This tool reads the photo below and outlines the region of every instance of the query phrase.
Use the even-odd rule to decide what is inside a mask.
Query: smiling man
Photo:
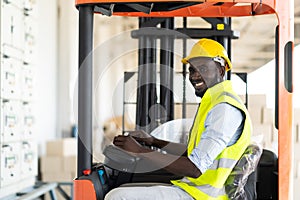
[[[177,175],[184,176],[183,179],[171,181],[172,185],[168,186],[134,187],[124,187],[114,189],[106,195],[106,199],[129,199],[150,199],[170,199],[174,200],[185,199],[197,199],[201,200],[212,199],[216,200],[220,199],[228,199],[224,189],[224,185],[230,173],[250,142],[251,128],[251,124],[248,112],[239,97],[232,89],[231,81],[224,80],[225,72],[231,69],[232,65],[223,46],[214,40],[206,39],[200,39],[193,47],[188,57],[184,58],[182,62],[189,65],[189,79],[195,90],[195,94],[202,98],[189,136],[188,145],[172,143],[155,138],[142,131],[136,131],[127,136],[117,136],[114,140],[115,145],[125,150],[139,154],[139,156]],[[163,149],[166,153],[157,152],[140,145],[141,141],[145,144]]]

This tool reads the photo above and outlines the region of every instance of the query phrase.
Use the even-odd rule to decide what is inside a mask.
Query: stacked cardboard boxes
[[[64,191],[67,195],[71,196],[72,186],[72,182],[76,175],[77,159],[76,161],[77,149],[77,140],[74,138],[63,138],[65,139],[60,139],[47,142],[46,147],[46,155],[40,158],[40,169],[41,173],[42,181],[47,182],[57,182],[62,185],[60,186]],[[61,194],[57,188],[56,191],[56,195],[58,200],[63,200],[65,199]],[[50,200],[51,198],[48,192],[45,196],[45,200]]]
[[[269,108],[266,107],[266,96],[262,94],[248,95],[248,109],[251,119],[253,127],[253,135],[255,136],[260,135],[264,138],[262,142],[263,148],[268,149],[276,153],[276,155],[278,150],[277,146],[278,146],[277,132],[274,126],[274,113],[273,109]]]
[[[299,108],[295,108],[294,111],[294,133],[294,175],[295,173],[294,180],[294,199],[300,199],[300,192],[298,188],[300,184],[300,153],[299,155],[300,149],[300,110]]]
[[[77,150],[77,140],[74,138],[66,138],[47,142],[46,147],[46,155],[41,157],[41,171],[42,181],[47,182],[72,182],[76,174],[76,168],[77,164],[76,160]]]
[[[278,132],[274,125],[274,110],[266,107],[266,99],[264,95],[249,95],[249,101],[248,108],[250,115],[252,119],[253,129],[253,135],[263,135],[263,147],[272,151],[278,154]],[[294,112],[294,123],[293,127],[294,143],[294,199],[300,199],[300,193],[298,189],[297,191],[297,187],[300,183],[300,154],[298,153],[300,150],[300,109],[295,107]]]

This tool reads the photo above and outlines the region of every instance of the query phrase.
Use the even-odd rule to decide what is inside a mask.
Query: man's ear
[[[221,66],[220,65],[219,70],[221,77],[224,77],[225,76],[226,68],[226,64],[225,66]]]

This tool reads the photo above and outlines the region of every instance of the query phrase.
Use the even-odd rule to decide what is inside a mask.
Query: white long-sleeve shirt
[[[209,112],[205,121],[205,130],[202,134],[200,142],[190,155],[189,158],[203,174],[213,163],[215,159],[226,147],[234,144],[239,138],[243,130],[243,126],[244,118],[241,111],[237,108],[229,104],[225,103],[221,103],[212,108],[210,112]]]

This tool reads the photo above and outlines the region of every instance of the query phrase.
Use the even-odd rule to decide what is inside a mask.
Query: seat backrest
[[[256,145],[252,144],[246,148],[246,149],[242,156],[233,169],[227,180],[225,184],[225,189],[227,194],[230,199],[241,199],[246,200],[244,199],[249,199],[249,195],[252,196],[256,196],[255,193],[255,185],[251,187],[253,190],[252,192],[246,191],[245,190],[245,185],[247,184],[248,178],[251,174],[252,175],[251,180],[253,177],[253,173],[255,172],[262,153],[262,148]],[[254,179],[253,183],[257,182]],[[249,194],[253,192],[255,194]],[[250,197],[252,198],[250,199],[256,199],[254,198]]]
[[[257,168],[257,185],[256,183],[257,199],[260,200],[277,200],[278,198],[278,159],[277,155],[273,152],[269,150],[264,149]]]

